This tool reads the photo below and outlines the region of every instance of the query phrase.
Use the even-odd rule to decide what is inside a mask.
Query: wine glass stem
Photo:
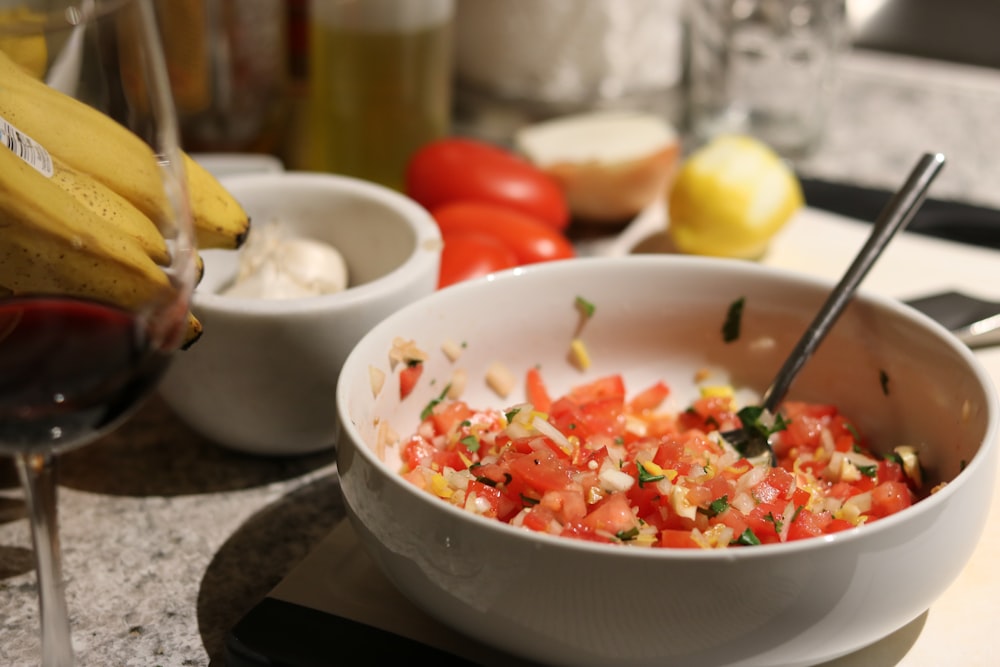
[[[20,453],[16,459],[31,523],[33,545],[36,556],[36,573],[39,595],[39,613],[41,621],[42,667],[71,667],[73,660],[69,623],[62,578],[57,515],[57,487],[55,477],[55,457],[51,454]]]

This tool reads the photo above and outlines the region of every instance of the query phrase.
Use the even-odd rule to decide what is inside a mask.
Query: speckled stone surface
[[[291,459],[256,458],[231,452],[204,440],[179,422],[156,397],[119,431],[88,447],[67,454],[60,462],[61,537],[74,643],[81,666],[194,666],[223,664],[223,640],[228,629],[288,572],[343,517],[332,452]],[[825,143],[798,167],[806,175],[895,189],[922,151],[945,151],[950,163],[934,185],[933,195],[1000,207],[1000,130],[1000,72],[856,52],[846,64]],[[0,666],[37,665],[37,607],[29,531],[13,468],[0,460]]]

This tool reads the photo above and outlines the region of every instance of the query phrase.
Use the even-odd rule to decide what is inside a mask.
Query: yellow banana
[[[134,239],[117,228],[106,224],[103,218],[6,148],[0,147],[0,283],[15,293],[46,292],[95,298],[128,308],[160,299],[170,299],[174,288],[163,271]]]
[[[198,247],[206,249],[214,248],[233,249],[240,247],[243,243],[249,230],[250,221],[248,215],[234,197],[218,183],[214,176],[186,153],[182,153],[183,161],[187,176],[188,192],[192,210],[197,213],[195,217],[195,228]]]
[[[154,223],[126,199],[87,174],[74,169],[54,158],[52,180],[64,190],[74,196],[100,217],[106,224],[116,227],[123,233],[132,237],[157,265],[166,266],[170,261],[169,251],[165,240]],[[204,273],[204,261],[200,254],[195,253],[196,273],[196,283],[200,281]]]
[[[105,224],[116,228],[126,235],[131,236],[155,263],[165,266],[169,261],[169,252],[165,241],[159,229],[149,218],[123,197],[87,174],[77,170],[54,158],[52,181],[83,203],[103,220]]]
[[[44,146],[50,153],[78,171],[86,172],[129,201],[155,222],[162,219],[167,207],[156,160],[151,150],[140,138],[112,119],[78,100],[53,89],[33,77],[0,51],[0,116]],[[186,179],[198,245],[203,248],[235,248],[242,244],[249,229],[249,219],[242,207],[212,174],[183,154],[188,173]]]

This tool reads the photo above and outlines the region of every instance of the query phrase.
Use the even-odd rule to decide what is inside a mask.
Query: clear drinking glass
[[[14,457],[20,475],[31,524],[37,568],[42,664],[48,667],[73,664],[73,652],[62,583],[57,529],[55,463],[58,452],[88,443],[119,424],[153,388],[172,355],[195,327],[187,312],[197,266],[182,157],[178,149],[176,119],[151,0],[0,0],[0,453]]]
[[[817,147],[821,139],[836,86],[838,64],[849,43],[845,0],[687,0],[689,95],[688,122],[695,140],[705,141],[721,133],[742,133],[757,137],[788,158],[805,157]]]

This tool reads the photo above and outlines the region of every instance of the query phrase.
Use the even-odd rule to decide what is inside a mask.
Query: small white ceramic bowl
[[[944,489],[891,517],[834,535],[788,543],[716,550],[631,548],[544,535],[486,519],[451,506],[401,478],[396,447],[377,453],[378,432],[385,424],[405,439],[459,366],[467,371],[466,400],[474,407],[506,408],[526,399],[521,389],[500,400],[483,382],[488,366],[497,360],[520,377],[531,365],[540,364],[554,397],[589,378],[620,372],[633,390],[665,378],[679,410],[698,394],[694,378],[702,368],[725,369],[734,385],[763,391],[833,284],[744,262],[673,255],[576,260],[528,267],[445,289],[387,318],[362,339],[344,364],[336,397],[344,432],[337,450],[341,484],[353,525],[380,568],[405,595],[444,623],[491,646],[544,664],[581,666],[636,665],[813,665],[863,648],[917,618],[952,583],[970,557],[983,530],[994,484],[1000,426],[995,388],[972,354],[935,322],[893,300],[863,295],[854,300],[792,388],[790,398],[835,403],[878,445],[916,444],[928,473],[950,483]],[[430,355],[414,394],[402,401],[386,355],[397,335],[412,340]],[[565,361],[569,342],[580,321],[573,300],[580,295],[597,306],[583,333],[594,365],[584,374]],[[745,297],[741,337],[726,345],[721,332],[730,303]],[[390,375],[382,391],[374,398],[369,375],[370,365]],[[446,339],[465,346],[458,362],[451,362],[439,349]]]
[[[270,455],[304,454],[334,446],[337,432],[334,391],[342,363],[355,343],[379,320],[436,289],[441,248],[440,232],[430,215],[412,200],[388,188],[356,179],[327,174],[295,172],[227,176],[222,181],[250,214],[252,228],[279,219],[288,231],[330,243],[341,252],[349,273],[349,289],[335,294],[284,300],[235,298],[218,294],[234,280],[239,260],[238,251],[203,250],[205,275],[195,291],[192,310],[204,325],[204,334],[191,348],[177,354],[159,389],[168,403],[192,428],[219,444],[246,452]]]

